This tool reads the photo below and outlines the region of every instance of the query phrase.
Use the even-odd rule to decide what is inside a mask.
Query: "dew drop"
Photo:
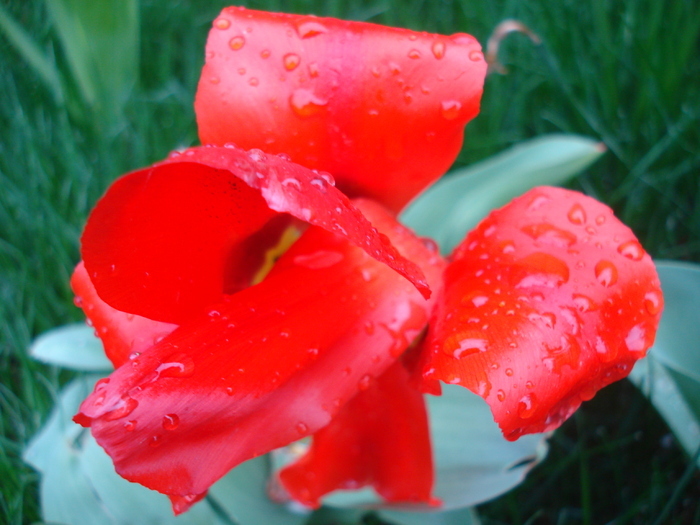
[[[152,436],[149,442],[149,446],[153,448],[159,447],[162,443],[162,439],[160,435],[155,435],[153,436]]]
[[[510,368],[506,368],[505,371],[506,376],[511,377],[514,375],[514,371]]]
[[[638,261],[642,259],[645,253],[643,248],[640,243],[635,240],[634,240],[621,244],[618,248],[618,252],[624,256],[634,261]]]
[[[525,384],[526,388],[530,389],[534,388],[534,383],[531,381],[527,381]]]
[[[597,307],[593,300],[587,296],[582,294],[573,294],[573,300],[574,304],[579,312],[583,313],[591,311],[596,309]]]
[[[317,62],[313,62],[307,65],[307,67],[309,75],[311,78],[315,78],[319,76],[319,68]]]
[[[318,22],[314,21],[307,21],[297,24],[297,32],[302,39],[311,38],[327,32],[327,28],[322,24]]]
[[[248,80],[248,84],[253,87],[255,87],[259,85],[259,81],[258,78],[254,77],[252,77]]]
[[[480,380],[477,385],[477,394],[482,397],[487,397],[490,391],[491,387],[491,385],[489,381],[485,380]]]
[[[586,214],[584,208],[579,204],[577,203],[572,206],[567,215],[570,222],[574,224],[579,225],[585,224],[587,219]]]
[[[477,338],[467,338],[459,341],[459,347],[452,352],[452,354],[455,358],[459,359],[465,356],[481,352],[487,351],[488,343],[485,339]]]
[[[282,185],[287,188],[293,188],[297,190],[301,190],[301,184],[299,180],[295,178],[291,177],[287,178],[286,178],[282,181]]]
[[[606,217],[603,215],[598,215],[595,220],[596,224],[600,226],[606,222]]]
[[[363,375],[360,379],[358,383],[358,388],[360,391],[364,391],[368,389],[371,383],[371,376],[367,375]]]
[[[239,50],[244,47],[245,43],[245,39],[243,36],[239,35],[234,37],[229,40],[229,48],[235,51]]]
[[[532,322],[540,324],[547,328],[552,329],[556,326],[556,316],[552,313],[546,312],[542,314],[534,313],[535,312],[528,314],[528,319]]]
[[[293,53],[289,53],[283,56],[283,63],[284,67],[287,71],[291,71],[295,69],[299,66],[301,60],[298,54]]]
[[[169,357],[167,362],[162,363],[156,368],[156,372],[160,378],[167,377],[190,377],[194,372],[195,365],[193,359],[182,352]]]
[[[411,59],[417,59],[421,58],[421,54],[419,50],[415,49],[413,49],[408,52],[408,57]]]
[[[317,355],[318,357],[319,349],[314,347],[315,348],[309,348],[307,351],[308,355],[312,356],[312,358],[315,358]]]
[[[454,120],[459,116],[461,108],[461,103],[458,101],[450,100],[446,100],[441,103],[441,112],[443,117],[447,120]]]
[[[214,27],[221,30],[225,30],[229,28],[230,26],[230,22],[228,19],[224,18],[219,18],[214,21]]]
[[[296,429],[299,435],[306,435],[308,431],[309,430],[307,425],[303,422],[299,422],[296,426]]]
[[[535,252],[518,261],[517,265],[524,275],[515,287],[521,288],[524,287],[541,286],[549,288],[554,288],[568,282],[570,273],[568,265],[563,261],[549,254],[541,252]]]
[[[661,309],[662,302],[658,293],[654,291],[650,291],[645,294],[644,299],[644,305],[647,311],[651,315],[655,315],[659,313]]]
[[[134,420],[130,420],[124,423],[124,428],[127,432],[131,432],[135,430],[137,422]]]
[[[547,245],[561,247],[569,247],[576,243],[577,237],[572,233],[547,223],[540,223],[528,225],[522,228],[521,231],[540,243]]]
[[[271,53],[269,49],[263,49],[260,54],[261,58],[266,59],[270,57]]]
[[[444,42],[440,41],[437,41],[433,43],[431,48],[432,52],[436,59],[441,59],[445,56],[446,46]]]
[[[596,278],[600,284],[606,287],[614,286],[618,279],[618,271],[616,267],[612,262],[606,260],[602,260],[597,263],[594,270]]]
[[[171,431],[176,429],[179,425],[179,417],[175,414],[168,414],[163,416],[162,423],[162,427],[166,430]]]
[[[105,414],[105,420],[110,421],[120,419],[127,416],[133,412],[138,405],[138,401],[130,397],[125,398],[127,399],[122,399],[120,405],[116,408]]]
[[[646,335],[646,331],[643,325],[635,325],[629,332],[625,339],[625,343],[628,349],[632,352],[643,352],[647,349]]]
[[[327,105],[327,100],[317,97],[311,90],[300,88],[294,91],[290,97],[290,105],[293,111],[300,117],[309,117],[319,113],[323,107]]]
[[[506,399],[506,395],[504,391],[500,389],[497,392],[497,397],[498,401],[502,402]]]
[[[527,419],[532,417],[536,411],[537,405],[536,398],[534,393],[530,393],[525,395],[519,400],[518,405],[518,416],[523,419]]]

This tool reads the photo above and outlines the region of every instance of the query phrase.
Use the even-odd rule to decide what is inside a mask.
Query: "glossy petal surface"
[[[342,237],[312,225],[263,281],[208,307],[208,312],[192,319],[143,354],[115,371],[83,404],[75,420],[92,428],[93,435],[111,456],[120,475],[172,496],[194,498],[237,464],[308,435],[328,424],[334,414],[370,380],[384,372],[425,327],[432,302],[426,301],[408,281]],[[431,282],[439,280],[443,267],[440,257],[373,204],[360,203],[363,211],[408,256],[419,262]]]
[[[409,374],[401,362],[397,362],[377,379],[363,383],[363,390],[347,403],[328,425],[314,434],[312,445],[306,455],[280,472],[280,480],[295,500],[312,507],[318,507],[322,496],[337,489],[355,489],[370,485],[388,502],[430,503],[434,476],[426,409],[422,394],[409,383]]]
[[[344,192],[353,197],[372,197],[396,211],[449,168],[462,146],[464,125],[478,113],[486,66],[478,41],[466,34],[445,36],[327,18],[262,12],[233,7],[226,8],[214,22],[206,47],[206,62],[198,87],[195,108],[202,143],[222,145],[231,142],[245,148],[259,148],[267,152],[289,154],[292,160],[310,168],[331,172]]]
[[[155,321],[114,309],[99,298],[88,276],[82,261],[75,269],[71,281],[71,287],[76,295],[75,300],[76,305],[82,308],[87,318],[95,329],[95,333],[102,341],[106,354],[116,369],[127,361],[130,355],[136,355],[148,349],[175,329],[177,325]]]
[[[399,255],[385,237],[381,236],[343,194],[332,185],[332,180],[281,158],[256,151],[246,152],[236,147],[201,147],[188,150],[154,166],[130,173],[115,182],[90,215],[82,239],[82,254],[91,280],[101,298],[116,309],[165,322],[180,324],[223,296],[247,285],[262,264],[265,251],[276,243],[281,232],[278,215],[284,213],[346,237],[378,260],[384,262],[412,281],[427,296],[429,291],[419,268]]]
[[[505,436],[512,440],[525,433],[547,431],[557,427],[600,388],[627,375],[635,361],[643,357],[653,342],[664,303],[652,260],[628,228],[618,221],[606,206],[582,194],[558,188],[538,187],[487,217],[456,250],[445,274],[445,287],[431,335],[431,350],[425,370],[425,377],[463,385],[487,400]]]

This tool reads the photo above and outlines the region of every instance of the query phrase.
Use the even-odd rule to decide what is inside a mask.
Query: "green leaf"
[[[378,514],[382,519],[397,525],[479,525],[481,523],[475,510],[471,508],[462,509],[444,512],[424,513],[415,512],[411,513],[387,510],[378,511]]]
[[[664,294],[665,308],[654,344],[647,357],[636,365],[629,377],[650,399],[688,453],[692,455],[700,445],[700,309],[697,304],[700,293],[700,266],[696,264],[666,261],[656,262]]]
[[[536,186],[561,184],[586,168],[603,154],[605,149],[601,144],[587,138],[571,135],[548,135],[518,144],[502,153],[467,168],[452,172],[436,183],[411,203],[401,216],[401,221],[421,235],[431,237],[437,241],[444,253],[449,253],[490,211],[506,204],[515,197]]]
[[[518,485],[529,470],[546,455],[547,447],[544,434],[524,436],[514,442],[505,441],[484,400],[461,386],[442,384],[443,396],[428,396],[428,407],[436,468],[435,496],[442,501],[442,506],[433,510],[437,513],[473,506],[492,499]],[[370,489],[359,491],[337,491],[323,499],[324,504],[334,506],[361,506],[367,508],[387,508]],[[390,510],[401,511],[414,511],[416,507],[393,505]],[[429,509],[422,507],[423,516],[428,519]]]
[[[195,505],[188,513],[176,518],[173,514],[167,497],[137,484],[131,483],[117,475],[110,459],[104,451],[94,440],[88,430],[81,427],[70,420],[81,402],[92,389],[99,376],[76,379],[64,389],[60,396],[48,422],[32,440],[24,455],[25,461],[41,472],[40,493],[43,518],[46,522],[68,525],[139,525],[223,525],[209,505],[204,502]]]
[[[271,472],[269,456],[262,456],[241,464],[214,485],[209,492],[210,497],[214,498],[221,508],[227,512],[238,525],[256,525],[260,524],[299,525],[305,522],[308,517],[309,511],[292,512],[289,507],[272,502],[267,495],[267,484]]]
[[[53,329],[41,335],[35,340],[30,348],[29,352],[32,357],[45,363],[80,371],[97,372],[109,372],[114,368],[105,355],[102,343],[94,334],[94,330],[82,322]]]
[[[73,77],[87,106],[100,117],[114,124],[121,115],[121,111],[138,77],[139,59],[139,19],[138,4],[136,0],[46,0],[47,7],[68,60]]]
[[[57,103],[63,102],[63,92],[58,71],[54,63],[50,61],[37,45],[31,37],[10,15],[8,11],[0,4],[0,28],[8,40],[25,61],[48,87]]]

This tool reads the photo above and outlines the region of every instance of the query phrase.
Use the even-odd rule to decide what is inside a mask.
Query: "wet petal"
[[[76,295],[75,300],[76,305],[82,308],[91,325],[95,328],[96,335],[101,339],[107,356],[116,368],[128,361],[130,357],[134,358],[173,331],[177,325],[155,321],[116,310],[108,305],[98,297],[85,269],[84,265],[81,261],[75,269],[71,281],[71,287]]]
[[[328,424],[338,410],[370,381],[382,374],[424,329],[432,303],[425,300],[409,282],[342,237],[312,225],[284,256],[264,281],[210,305],[207,312],[188,321],[156,345],[103,380],[83,404],[75,421],[92,428],[93,435],[111,456],[120,475],[172,496],[192,496],[201,494],[222,475],[241,462],[311,434]],[[362,210],[406,255],[419,262],[431,282],[439,281],[444,266],[439,256],[372,203],[358,203]]]
[[[306,167],[332,172],[343,192],[354,197],[373,197],[397,212],[414,196],[448,170],[461,148],[464,125],[478,113],[486,66],[478,41],[466,34],[442,36],[371,24],[308,16],[271,13],[227,7],[214,22],[206,47],[206,63],[199,83],[195,106],[202,143],[222,145],[230,141],[244,148],[258,148],[271,153],[284,153]]]
[[[399,255],[385,237],[381,236],[341,192],[334,188],[327,178],[279,157],[232,147],[201,147],[188,150],[154,166],[130,173],[115,182],[90,215],[82,239],[82,253],[89,276],[101,298],[116,309],[161,321],[179,324],[228,293],[234,292],[250,282],[263,263],[265,251],[277,242],[282,231],[279,215],[283,213],[346,237],[378,260],[387,264],[410,280],[427,296],[430,292],[419,268]]]
[[[645,252],[630,229],[615,218],[608,207],[582,194],[562,189],[543,187],[534,189],[488,217],[457,248],[445,275],[445,287],[431,336],[429,359],[424,376],[462,385],[486,399],[507,439],[516,439],[520,434],[553,430],[602,387],[625,376],[653,343],[663,304],[659,280],[650,256]]]
[[[411,385],[409,374],[400,361],[396,363],[375,380],[368,380],[361,391],[336,415],[329,425],[314,433],[312,445],[304,457],[280,472],[280,480],[292,497],[303,504],[315,508],[320,505],[319,499],[324,495],[337,489],[356,489],[370,485],[388,502],[434,503],[431,495],[434,479],[433,465],[426,409],[422,394]]]

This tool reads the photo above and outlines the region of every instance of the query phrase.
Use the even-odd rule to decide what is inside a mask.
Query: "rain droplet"
[[[540,243],[546,245],[562,247],[569,247],[576,243],[577,237],[572,233],[547,223],[536,224],[528,225],[522,228],[521,231]]]
[[[311,78],[315,78],[319,76],[319,68],[317,63],[313,62],[307,65],[307,67],[309,75]]]
[[[448,100],[441,103],[441,112],[443,117],[447,120],[454,120],[459,116],[461,108],[461,102],[452,100]]]
[[[153,435],[155,436],[152,436],[149,442],[149,446],[153,448],[155,448],[161,445],[162,444],[162,440],[161,436],[157,435]]]
[[[606,287],[614,286],[618,279],[618,271],[616,267],[612,262],[606,260],[602,260],[596,264],[594,271],[596,277],[600,284]]]
[[[600,226],[601,225],[605,223],[606,219],[607,218],[603,215],[598,215],[595,220],[596,224]]]
[[[483,59],[483,55],[481,51],[475,50],[474,50],[469,53],[469,59],[476,62],[480,61]]]
[[[124,428],[127,432],[131,432],[135,430],[137,422],[134,420],[130,420],[125,423],[124,424]]]
[[[266,59],[270,57],[271,53],[269,49],[263,49],[260,54],[261,58]]]
[[[489,381],[485,380],[482,380],[478,382],[477,387],[477,394],[482,397],[487,397],[490,391],[491,387],[491,385]]]
[[[318,357],[319,349],[317,348],[309,348],[307,351],[307,353],[311,356],[315,358],[317,355]]]
[[[650,315],[654,315],[658,314],[661,309],[661,302],[660,295],[654,291],[650,291],[645,294],[644,299],[644,304],[647,311]]]
[[[498,401],[502,402],[506,399],[506,395],[504,391],[500,389],[497,392],[497,397]]]
[[[311,38],[327,32],[327,28],[322,24],[318,22],[314,21],[307,21],[297,24],[297,32],[302,39]]]
[[[587,219],[586,214],[584,208],[579,204],[577,203],[572,206],[567,215],[570,222],[574,224],[579,225],[585,224]]]
[[[413,49],[408,52],[408,57],[412,59],[417,59],[421,58],[421,54],[419,50],[415,49]]]
[[[113,410],[105,414],[105,420],[110,421],[120,419],[127,416],[133,412],[138,405],[138,401],[130,397],[125,398],[127,399],[122,399],[119,406]]]
[[[516,263],[525,274],[516,287],[520,288],[524,287],[541,286],[551,288],[557,287],[569,281],[569,267],[565,262],[549,254],[541,252],[535,252],[520,260]]]
[[[518,405],[518,414],[520,418],[525,419],[531,418],[534,414],[537,406],[536,398],[534,393],[530,393],[525,395],[519,400]]]
[[[621,244],[618,248],[618,252],[624,256],[634,261],[638,261],[642,259],[645,253],[643,248],[640,243],[635,240],[634,240]]]
[[[235,51],[239,50],[244,47],[245,43],[245,39],[243,36],[239,35],[234,37],[230,39],[229,44],[230,49],[234,50]]]
[[[598,307],[591,298],[582,294],[573,294],[573,300],[574,304],[579,312],[583,313],[594,310]]]
[[[510,368],[506,368],[505,371],[506,376],[511,377],[514,375],[514,371]]]
[[[301,60],[298,54],[293,53],[289,53],[283,56],[283,61],[284,67],[287,71],[291,71],[295,69],[299,66]]]
[[[299,180],[295,178],[291,177],[290,178],[286,178],[282,181],[282,185],[287,188],[293,188],[297,190],[301,190],[301,184]]]
[[[297,422],[296,428],[297,432],[301,435],[303,435],[307,434],[308,430],[308,426],[304,423],[303,422],[299,422],[298,424]]]
[[[176,429],[179,425],[179,417],[175,414],[168,414],[163,416],[162,423],[162,427],[166,430],[171,431]]]
[[[547,328],[552,329],[556,326],[556,316],[552,313],[546,312],[542,314],[535,313],[531,313],[528,315],[528,319],[533,322],[541,324]]]
[[[225,30],[229,28],[230,26],[230,22],[228,19],[224,18],[219,18],[214,21],[214,27],[221,30]]]
[[[643,325],[635,325],[629,332],[625,339],[625,343],[628,349],[632,352],[641,352],[645,351],[647,347],[646,336],[646,331]]]
[[[445,43],[441,41],[437,41],[432,44],[431,50],[432,48],[432,52],[436,59],[441,59],[445,56],[446,47]]]
[[[293,258],[294,263],[300,266],[315,270],[320,269],[328,268],[342,261],[344,257],[341,253],[333,251],[323,250],[319,250],[319,251],[309,254],[298,255]]]
[[[358,384],[358,388],[360,391],[364,391],[368,389],[371,383],[371,376],[367,375],[365,375],[359,380]]]
[[[195,366],[192,358],[182,353],[178,353],[169,357],[167,362],[162,363],[156,368],[156,372],[160,378],[167,377],[188,377],[193,374]]]
[[[327,100],[317,97],[311,90],[300,88],[294,91],[290,97],[290,106],[297,115],[301,117],[309,117],[319,113],[323,107],[327,105]]]
[[[465,356],[486,351],[489,343],[484,339],[476,338],[467,338],[459,341],[459,347],[452,352],[452,354],[455,358],[459,359]]]
[[[254,77],[251,77],[248,81],[249,85],[253,87],[255,87],[259,85],[259,81],[258,78]]]

